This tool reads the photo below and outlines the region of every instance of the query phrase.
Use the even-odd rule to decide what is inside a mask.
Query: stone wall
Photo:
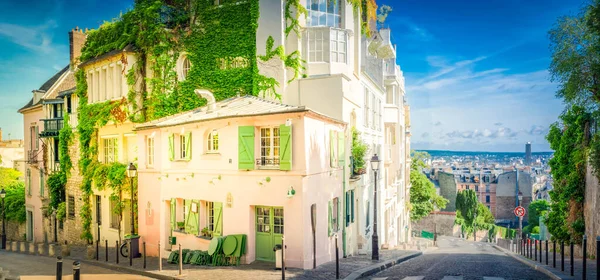
[[[423,230],[430,232],[436,232],[440,235],[449,236],[454,236],[455,234],[454,226],[455,216],[455,212],[434,212],[417,222],[412,222],[412,230],[419,232]]]
[[[516,200],[514,196],[496,196],[496,211],[495,220],[506,220],[517,221],[514,212],[516,205]],[[521,205],[527,210],[531,201],[531,197],[523,197]],[[527,225],[528,217],[528,210],[526,214],[523,219],[523,226]]]
[[[586,176],[584,209],[585,227],[586,225],[585,233],[588,237],[588,249],[589,254],[595,254],[596,250],[596,237],[600,235],[600,184],[597,176],[593,174],[592,166],[588,164]]]
[[[19,223],[12,221],[7,221],[6,226],[6,230],[7,240],[12,241],[25,241],[26,228],[26,224],[24,223]]]
[[[66,191],[67,201],[66,205],[67,213],[63,228],[62,240],[69,244],[85,245],[88,243],[80,237],[83,230],[82,226],[83,222],[79,214],[83,203],[82,192],[80,188],[83,178],[79,173],[79,165],[78,165],[80,150],[78,137],[74,135],[72,144],[69,148],[69,152],[73,166],[73,170],[71,171],[71,175],[68,179],[66,187]],[[70,218],[69,212],[69,196],[74,196],[74,202],[75,216]]]
[[[456,200],[457,190],[455,179],[453,174],[444,172],[438,172],[438,177],[440,189],[440,195],[449,200],[449,201],[443,211],[453,212],[456,210],[455,205]]]

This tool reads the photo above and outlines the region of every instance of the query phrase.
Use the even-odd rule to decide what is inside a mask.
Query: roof
[[[88,65],[93,63],[116,55],[125,52],[133,52],[135,51],[135,47],[133,45],[129,44],[122,49],[117,49],[98,56],[87,60],[79,64],[78,68],[82,68]]]
[[[145,123],[136,125],[135,130],[141,130],[162,127],[167,127],[184,124],[198,122],[227,118],[265,115],[298,112],[305,112],[312,111],[302,106],[295,106],[278,103],[252,96],[238,96],[217,102],[215,111],[207,112],[207,106],[202,107],[186,112]],[[336,120],[336,122],[341,122]]]
[[[66,96],[68,96],[74,93],[76,89],[76,87],[73,87],[73,88],[63,91],[59,92],[57,96],[57,98],[62,98]]]
[[[42,84],[42,86],[37,90],[42,91],[48,91],[58,80],[63,74],[69,70],[69,65],[68,65],[62,69],[54,75],[48,80]],[[41,99],[35,104],[33,104],[33,97],[32,97],[27,104],[18,110],[19,112],[25,109],[41,104]]]

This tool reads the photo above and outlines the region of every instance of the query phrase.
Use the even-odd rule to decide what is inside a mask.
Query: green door
[[[283,234],[284,226],[283,208],[278,207],[256,206],[256,259],[264,261],[275,261],[275,254],[273,249],[276,244],[281,244]]]

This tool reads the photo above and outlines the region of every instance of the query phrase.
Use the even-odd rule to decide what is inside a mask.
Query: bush
[[[21,223],[26,222],[25,197],[25,187],[23,182],[14,182],[9,185],[5,187],[6,195],[5,199],[6,207],[6,219],[11,221],[15,221]]]

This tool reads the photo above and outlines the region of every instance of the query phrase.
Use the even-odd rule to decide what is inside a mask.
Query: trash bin
[[[277,244],[273,249],[273,250],[275,253],[275,261],[276,269],[281,269],[282,267],[282,248],[281,244]]]

